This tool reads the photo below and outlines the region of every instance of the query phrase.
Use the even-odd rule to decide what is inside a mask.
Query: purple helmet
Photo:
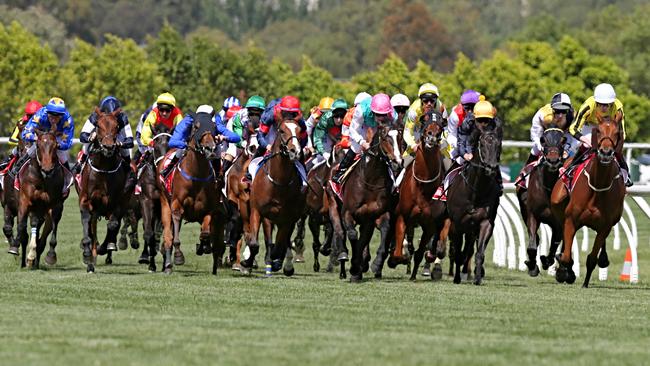
[[[465,90],[461,96],[460,101],[461,104],[475,104],[479,102],[479,98],[480,94],[476,91],[469,89],[470,90]]]

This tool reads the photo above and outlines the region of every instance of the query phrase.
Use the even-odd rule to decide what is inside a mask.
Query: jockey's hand
[[[329,160],[330,156],[330,153],[328,152],[324,152],[321,154],[325,160]]]
[[[272,149],[272,145],[270,144],[266,146],[266,149],[269,153]]]
[[[419,146],[420,145],[416,144],[412,146],[411,149],[413,153],[416,153],[418,149]]]
[[[321,117],[322,113],[318,107],[313,107],[310,111],[311,117],[315,120],[317,120]]]
[[[304,154],[307,155],[309,153],[314,154],[314,150],[313,146],[307,146],[302,150],[304,150]]]
[[[91,133],[89,137],[89,141],[91,142],[95,141],[95,140],[97,136],[96,131],[95,131],[91,132]]]
[[[463,156],[464,160],[467,161],[471,161],[473,157],[473,154],[471,153],[465,153]]]
[[[370,144],[366,141],[362,141],[360,145],[364,151],[369,149],[370,148]]]
[[[589,136],[585,135],[584,135],[580,137],[580,140],[586,147],[591,148],[591,138]]]

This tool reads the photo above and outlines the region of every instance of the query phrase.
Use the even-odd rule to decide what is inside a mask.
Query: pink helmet
[[[380,93],[373,96],[371,102],[371,112],[378,114],[388,114],[393,112],[393,106],[391,105],[390,98],[387,94]]]

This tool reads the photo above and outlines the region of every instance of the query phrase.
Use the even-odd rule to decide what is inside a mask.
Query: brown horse
[[[34,267],[38,269],[41,255],[44,250],[47,237],[60,220],[65,198],[63,193],[65,177],[64,169],[57,156],[58,143],[57,138],[58,134],[53,131],[43,132],[37,130],[36,151],[35,158],[31,159],[26,169],[22,169],[19,174],[20,187],[17,226],[17,238],[22,247],[22,257],[21,266]],[[26,230],[28,215],[30,219],[31,233],[29,243]],[[43,231],[39,235],[39,231],[44,223]]]
[[[396,200],[391,190],[393,185],[392,172],[397,171],[401,163],[401,158],[394,138],[389,135],[389,126],[379,126],[376,132],[371,129],[367,130],[367,141],[370,141],[370,148],[361,155],[358,166],[351,171],[343,189],[340,214],[330,198],[330,217],[334,227],[335,247],[340,252],[339,261],[343,262],[348,259],[343,247],[343,237],[346,233],[352,248],[352,254],[350,272],[350,282],[362,282],[363,274],[369,267],[369,245],[378,219],[380,219],[381,240],[377,257],[374,264],[376,277],[380,278],[384,252],[390,239],[390,211],[394,208]],[[328,191],[329,197],[335,196],[330,187]],[[359,235],[355,228],[359,224]]]
[[[144,247],[138,262],[142,264],[148,264],[151,272],[156,272],[155,258],[158,247],[162,229],[161,206],[160,204],[161,194],[157,181],[157,177],[156,166],[164,157],[168,149],[168,143],[171,137],[169,129],[164,124],[160,123],[155,126],[153,132],[153,148],[151,152],[146,153],[143,157],[143,161],[139,169],[138,182],[141,188],[137,210],[141,212],[142,218]],[[184,264],[184,257],[180,247],[176,247],[174,253],[174,265],[180,265]]]
[[[538,230],[541,223],[545,223],[551,227],[552,233],[551,244],[548,255],[542,255],[540,259],[544,271],[554,264],[554,255],[562,238],[562,222],[556,219],[551,210],[550,199],[552,190],[559,178],[559,169],[563,163],[564,147],[566,141],[565,132],[561,129],[552,127],[545,130],[541,138],[541,144],[543,148],[543,154],[541,160],[529,174],[526,190],[517,184],[516,191],[522,216],[528,229],[529,239],[527,251],[528,257],[526,263],[529,275],[535,278],[539,273],[539,268],[537,264],[537,250],[539,241]]]
[[[422,226],[422,234],[419,247],[415,252],[413,269],[410,280],[415,280],[419,266],[423,257],[425,248],[431,239],[444,228],[447,217],[445,202],[430,199],[444,177],[444,169],[440,147],[441,135],[443,131],[442,118],[440,123],[428,123],[422,133],[414,161],[407,169],[403,180],[400,185],[399,202],[395,211],[396,216],[395,231],[395,248],[388,261],[390,267],[397,263],[409,263],[409,257],[403,257],[403,243],[407,232],[412,232],[417,225]],[[442,249],[438,250],[437,257],[444,257],[444,243],[447,235],[445,231],[436,243],[439,248],[442,244]],[[430,275],[439,280],[442,276],[442,268],[438,262]]]
[[[188,222],[196,222],[201,223],[200,242],[197,246],[197,253],[213,254],[212,274],[216,275],[219,264],[225,249],[223,241],[223,222],[218,215],[224,214],[218,210],[222,206],[218,204],[220,199],[219,188],[215,181],[215,174],[220,173],[213,170],[211,161],[219,157],[217,149],[218,143],[214,135],[214,123],[208,118],[196,118],[193,124],[186,155],[180,160],[175,168],[176,172],[173,176],[171,194],[161,194],[160,199],[162,211],[163,235],[164,241],[164,258],[163,269],[165,273],[171,274],[173,269],[172,258],[172,245],[178,249],[180,245],[180,231],[182,218]],[[158,166],[158,173],[162,170],[162,161]],[[166,190],[161,185],[160,190]]]
[[[614,121],[604,120],[598,117],[599,125],[592,130],[592,146],[595,151],[590,154],[592,158],[576,181],[569,198],[565,200],[566,194],[566,189],[561,181],[555,184],[551,200],[553,212],[564,225],[563,248],[556,274],[556,281],[561,282],[574,283],[576,276],[572,269],[573,262],[571,255],[574,235],[581,227],[586,226],[597,232],[591,252],[588,256],[586,261],[587,271],[584,282],[582,287],[588,287],[592,272],[597,265],[602,268],[607,267],[609,262],[606,250],[606,239],[612,228],[621,219],[626,191],[616,156],[621,154],[623,146],[623,138],[620,126],[621,114]]]
[[[119,153],[119,146],[117,142],[119,126],[117,120],[120,110],[104,114],[96,107],[97,121],[96,138],[89,144],[89,154],[87,162],[82,169],[80,182],[76,184],[79,197],[83,235],[81,242],[84,262],[87,266],[87,272],[94,273],[97,255],[117,250],[116,244],[122,217],[128,203],[127,197],[132,192],[123,192],[127,176],[126,163]],[[97,220],[101,217],[108,218],[106,238],[98,248],[97,233]]]
[[[250,233],[246,234],[246,239],[251,255],[247,260],[241,262],[242,273],[249,273],[256,255],[259,251],[258,237],[261,220],[267,221],[265,232],[267,231],[269,222],[277,226],[275,245],[271,245],[267,239],[267,264],[271,265],[272,272],[279,271],[286,255],[287,262],[283,270],[285,275],[290,276],[295,272],[290,257],[287,252],[295,225],[304,212],[306,195],[302,188],[302,180],[295,165],[301,154],[301,149],[298,138],[300,131],[300,126],[292,120],[285,120],[278,126],[278,133],[272,146],[271,154],[266,159],[266,163],[260,166],[258,172],[253,179],[250,198]]]
[[[2,180],[2,186],[5,189],[0,189],[0,202],[4,210],[4,221],[3,232],[6,237],[9,244],[8,254],[19,255],[19,244],[13,234],[14,219],[17,215],[18,209],[18,191],[12,188],[15,177],[12,173],[11,165],[7,165],[6,172],[1,178]],[[24,144],[21,138],[16,148],[18,154],[24,154]],[[21,122],[18,126],[19,130],[19,136],[24,128],[25,124]],[[15,164],[19,159],[19,155],[14,160],[12,164]]]

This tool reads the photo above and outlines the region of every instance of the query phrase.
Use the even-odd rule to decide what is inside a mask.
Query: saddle
[[[540,164],[542,159],[542,155],[539,158],[523,167],[520,173],[515,180],[514,184],[524,189],[527,189],[530,173],[531,175],[532,170]]]
[[[437,189],[432,197],[433,200],[438,200],[444,202],[448,201],[447,200],[446,194],[448,190],[450,185],[459,174],[464,166],[461,165],[453,169],[448,172],[443,180],[443,183]]]
[[[594,154],[592,152],[586,159],[574,166],[568,168],[562,167],[559,170],[561,180],[569,192],[571,193],[578,179],[583,172],[589,162],[594,158]]]
[[[177,169],[172,169],[166,178],[161,175],[158,175],[158,178],[163,185],[167,194],[172,195],[172,183]],[[162,161],[162,165],[161,170],[163,170],[171,164],[173,156],[176,150],[172,149],[166,153]],[[177,165],[183,159],[179,159],[175,164]]]

